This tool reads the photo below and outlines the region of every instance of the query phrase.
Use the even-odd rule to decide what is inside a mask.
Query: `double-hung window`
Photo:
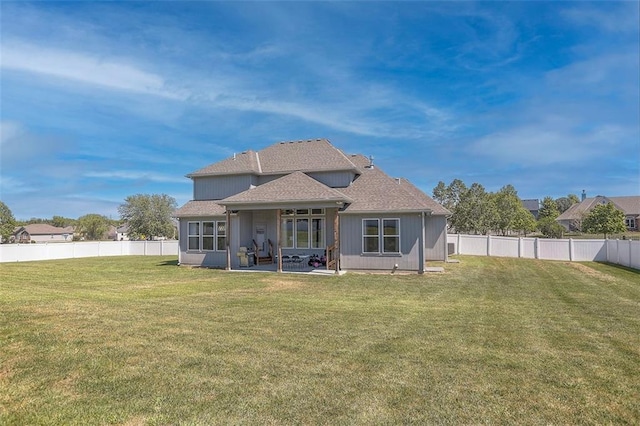
[[[188,222],[188,250],[200,250],[200,222]]]
[[[400,242],[399,223],[399,219],[383,219],[382,233],[383,235],[383,242],[382,253],[400,253]]]
[[[362,252],[365,254],[396,254],[400,253],[400,223],[399,219],[384,219],[372,218],[372,219],[362,219]]]
[[[227,240],[226,231],[226,221],[218,221],[217,224],[217,250],[220,251],[225,251],[226,249],[226,238]]]
[[[215,226],[215,222],[202,222],[202,251],[214,251]]]
[[[201,222],[188,222],[188,250],[195,251],[222,251],[226,250],[226,221],[203,221]]]
[[[362,233],[363,235],[363,253],[379,253],[380,248],[379,239],[379,226],[380,222],[379,219],[365,219],[362,221],[363,227]]]

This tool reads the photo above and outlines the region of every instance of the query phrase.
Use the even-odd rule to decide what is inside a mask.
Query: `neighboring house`
[[[539,199],[526,199],[521,201],[524,208],[528,210],[534,217],[537,221],[539,214],[539,210],[540,206]]]
[[[110,224],[107,234],[107,239],[117,241],[129,240],[128,233],[128,226],[129,225],[125,224],[117,227]]]
[[[582,220],[596,205],[601,204],[611,203],[625,214],[625,224],[628,230],[633,231],[638,231],[640,226],[640,196],[607,197],[598,195],[592,198],[585,198],[579,203],[574,204],[566,211],[561,214],[556,220],[568,230],[572,231],[581,229]]]
[[[129,231],[128,224],[124,224],[116,228],[116,236],[115,240],[118,241],[128,241],[129,239],[128,233]]]
[[[451,213],[405,179],[392,178],[373,166],[372,162],[362,155],[346,155],[325,139],[279,142],[259,151],[246,151],[186,175],[193,180],[193,199],[176,211],[175,215],[179,220],[180,264],[231,268],[239,268],[241,247],[254,251],[258,262],[276,263],[278,271],[283,267],[276,260],[276,255],[327,255],[329,269],[391,270],[395,269],[425,271],[425,260],[447,260],[446,217]]]
[[[18,227],[14,232],[15,243],[46,242],[71,242],[73,239],[74,228],[72,226],[61,228],[46,224],[32,224]]]

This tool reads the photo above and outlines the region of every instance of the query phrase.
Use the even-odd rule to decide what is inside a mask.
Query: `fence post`
[[[619,264],[620,264],[620,251],[619,244],[620,240],[618,239],[616,239],[616,252],[617,250],[616,262],[614,263]]]
[[[629,250],[629,262],[628,267],[633,268],[632,259],[633,259],[632,254],[632,239],[628,240]]]
[[[458,255],[462,254],[461,253],[460,247],[461,239],[461,235],[459,232],[457,235],[456,253]]]
[[[535,259],[539,259],[539,238],[535,238],[534,245],[534,255]]]
[[[487,256],[491,256],[491,236],[489,233],[487,236]]]
[[[144,241],[143,255],[146,256],[147,254],[147,240]]]
[[[522,256],[522,249],[523,241],[522,237],[519,237],[518,240],[518,258],[521,258]]]
[[[569,238],[569,261],[573,261],[574,259],[574,242],[572,238]]]
[[[164,240],[160,240],[160,254],[162,257],[163,253],[163,244]]]

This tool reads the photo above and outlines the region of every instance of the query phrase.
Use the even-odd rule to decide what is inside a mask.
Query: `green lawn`
[[[0,424],[298,424],[493,423],[524,424],[637,424],[640,420],[640,273],[605,264],[549,262],[523,259],[460,257],[460,264],[445,264],[445,274],[313,276],[241,273],[178,267],[170,257],[120,257],[0,264]]]

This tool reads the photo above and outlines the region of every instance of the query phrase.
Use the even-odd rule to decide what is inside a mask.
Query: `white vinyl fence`
[[[0,262],[16,262],[89,257],[133,255],[178,255],[178,241],[173,240],[169,241],[98,241],[86,242],[19,244],[0,244]]]
[[[613,263],[640,270],[640,241],[622,240],[586,239],[555,239],[523,238],[477,235],[449,234],[447,238],[449,246],[449,253],[454,254],[505,257],[515,257],[550,260],[573,261],[601,261]]]

